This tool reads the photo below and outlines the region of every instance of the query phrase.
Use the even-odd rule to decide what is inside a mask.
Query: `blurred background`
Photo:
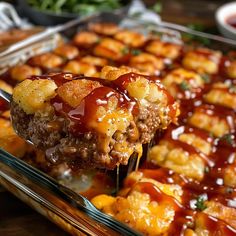
[[[156,10],[158,10],[158,3],[160,7],[159,11],[161,16],[163,20],[185,25],[191,24],[201,24],[206,26],[211,27],[215,26],[215,19],[214,15],[217,8],[226,3],[231,1],[219,0],[200,0],[196,1],[186,0],[164,0],[160,1],[150,0],[144,0],[145,4],[152,8],[156,6]]]
[[[166,21],[173,22],[180,24],[186,25],[193,24],[203,25],[208,28],[211,28],[215,26],[215,21],[214,14],[217,8],[225,3],[231,1],[217,0],[200,0],[196,1],[186,0],[143,0],[147,7],[152,9],[161,15],[162,19]],[[22,4],[22,0],[9,0],[5,2],[11,3],[18,7]],[[54,1],[55,3],[58,1]],[[128,1],[123,1],[126,2]]]

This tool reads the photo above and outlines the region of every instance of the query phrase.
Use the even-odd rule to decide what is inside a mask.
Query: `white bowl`
[[[236,15],[236,1],[229,3],[223,5],[217,10],[215,15],[218,27],[220,32],[226,37],[231,38],[236,40],[236,28],[233,27],[229,25],[226,21],[230,16]]]

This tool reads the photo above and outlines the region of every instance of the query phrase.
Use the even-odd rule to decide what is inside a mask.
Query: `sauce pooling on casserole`
[[[183,190],[182,201],[183,208],[180,208],[175,215],[175,219],[168,231],[168,235],[184,235],[185,228],[194,228],[193,219],[200,217],[204,222],[204,227],[210,232],[217,232],[223,235],[236,235],[236,229],[232,227],[226,222],[203,212],[204,209],[191,209],[190,204],[192,200],[197,199],[203,195],[207,198],[203,201],[213,201],[218,202],[228,207],[232,207],[232,201],[235,205],[236,193],[235,187],[228,186],[225,182],[224,175],[226,168],[236,168],[235,156],[236,154],[236,134],[235,125],[236,119],[235,114],[235,110],[221,105],[204,102],[205,93],[207,93],[215,82],[225,82],[228,78],[225,74],[222,68],[218,74],[214,74],[198,96],[190,100],[184,98],[180,99],[181,113],[179,121],[179,126],[170,126],[164,134],[156,140],[157,145],[162,140],[166,140],[178,148],[180,148],[189,155],[197,154],[205,161],[205,171],[203,179],[200,181],[194,180],[181,174],[178,174],[172,170],[161,167],[149,162],[145,162],[139,171],[143,173],[144,177],[150,178],[168,184],[177,184],[181,186]],[[228,128],[228,132],[220,137],[216,137],[209,131],[188,125],[188,120],[196,111],[207,116],[211,119],[215,117],[224,120]],[[191,133],[211,144],[211,151],[209,155],[204,154],[192,145],[178,140],[178,136],[183,133],[187,134]],[[217,88],[215,89],[230,94],[235,94],[235,90],[231,91],[227,88]],[[127,186],[132,186],[132,180],[128,179],[126,183]],[[230,81],[230,84],[234,85],[235,81]]]
[[[181,174],[177,174],[173,170],[162,167],[146,162],[141,165],[139,170],[143,173],[144,177],[149,178],[168,184],[178,184],[183,188],[182,203],[177,202],[176,208],[176,213],[173,222],[168,230],[168,235],[184,235],[185,228],[190,228],[194,229],[194,219],[199,218],[203,220],[205,229],[213,233],[217,232],[223,235],[236,235],[236,230],[226,222],[203,212],[203,209],[192,209],[190,205],[191,201],[198,198],[203,195],[207,195],[207,201],[213,201],[218,202],[226,206],[230,207],[232,202],[235,202],[236,195],[236,191],[234,187],[227,186],[224,182],[224,169],[230,165],[234,168],[236,168],[235,158],[236,148],[235,121],[236,123],[235,110],[229,108],[222,105],[213,104],[204,101],[205,94],[211,89],[213,84],[217,82],[223,82],[229,79],[224,72],[229,59],[223,55],[219,64],[219,72],[216,74],[208,75],[207,81],[202,89],[196,90],[197,94],[190,99],[185,96],[180,96],[181,115],[179,121],[179,126],[170,126],[163,136],[157,138],[156,143],[163,139],[167,140],[174,145],[181,148],[189,154],[198,154],[204,161],[205,165],[205,171],[203,179],[199,181],[188,178]],[[199,112],[213,118],[217,117],[225,121],[228,127],[228,132],[224,135],[220,137],[216,137],[209,131],[188,125],[188,120],[195,112]],[[165,199],[175,206],[177,200],[168,196],[161,191],[152,183],[137,183],[132,179],[127,178],[125,181],[125,187],[135,185],[134,189],[138,188],[140,192],[149,194],[153,201],[161,202]],[[172,133],[183,126],[181,133],[193,134],[211,144],[211,151],[209,155],[204,154],[189,144],[183,142],[173,137]],[[234,95],[235,92],[227,88],[214,88],[217,90]],[[201,50],[196,52],[211,59],[211,54]],[[185,93],[189,89],[184,90],[179,89],[177,93]],[[162,76],[171,71],[167,69],[162,72]],[[230,82],[233,86],[236,82],[232,80]],[[177,68],[179,62],[176,61]]]
[[[134,73],[129,73],[122,75],[115,80],[109,81],[97,78],[89,77],[85,79],[98,82],[101,84],[101,87],[96,88],[84,98],[79,105],[74,108],[67,103],[58,95],[49,101],[56,111],[55,112],[64,116],[70,120],[70,131],[75,135],[79,135],[85,132],[89,131],[89,123],[95,118],[96,120],[96,113],[100,107],[104,107],[109,112],[109,99],[114,97],[118,100],[117,107],[119,109],[123,109],[128,112],[130,112],[136,117],[139,113],[139,107],[136,99],[131,97],[128,93],[126,88],[129,83],[136,81],[139,77],[143,77],[156,85],[160,91],[162,91],[166,96],[168,100],[169,109],[168,113],[171,118],[175,118],[176,110],[172,106],[175,102],[174,98],[167,93],[165,89],[156,76],[146,76]],[[59,87],[68,82],[74,80],[80,80],[86,77],[80,76],[74,75],[66,73],[54,73],[56,74],[41,76],[33,76],[30,80],[35,80],[43,78],[53,80],[56,84]]]
[[[96,112],[101,106],[108,110],[109,110],[108,106],[109,98],[114,97],[118,100],[117,108],[123,109],[136,115],[138,114],[138,106],[135,100],[127,96],[127,91],[123,88],[122,94],[120,88],[114,83],[97,78],[89,77],[85,79],[98,82],[101,84],[101,87],[95,89],[85,97],[77,107],[72,107],[67,103],[58,95],[52,99],[51,98],[50,104],[55,108],[56,113],[60,114],[64,116],[70,120],[70,131],[75,135],[79,135],[89,131],[88,124],[92,119],[96,118]],[[53,80],[56,84],[59,87],[68,82],[85,78],[86,77],[66,73],[56,73],[55,75],[43,76],[47,79]],[[42,78],[41,76],[39,77],[36,76],[31,78],[33,80]],[[129,80],[129,76],[127,76],[127,81]]]
[[[224,174],[225,168],[229,167],[236,168],[235,160],[236,146],[235,123],[236,119],[235,114],[235,110],[219,105],[209,103],[205,100],[205,96],[216,82],[230,81],[231,85],[235,85],[235,80],[231,79],[226,75],[226,71],[231,59],[227,56],[223,56],[215,58],[211,51],[201,49],[193,51],[199,58],[203,57],[213,62],[218,64],[218,72],[210,74],[204,72],[196,72],[201,76],[205,84],[201,87],[192,88],[186,83],[176,84],[178,97],[180,101],[181,111],[181,115],[179,121],[179,126],[170,126],[163,135],[156,140],[156,144],[163,139],[166,140],[176,147],[183,149],[188,155],[198,155],[203,161],[205,165],[204,175],[202,179],[198,181],[177,173],[170,169],[145,162],[140,169],[144,176],[167,184],[179,184],[183,190],[182,200],[181,204],[173,197],[168,196],[151,183],[137,183],[134,188],[137,188],[140,192],[148,194],[153,201],[161,202],[164,201],[173,206],[176,212],[173,222],[168,231],[168,235],[183,236],[185,228],[190,228],[194,229],[194,219],[197,218],[203,219],[205,228],[211,233],[217,231],[222,235],[236,235],[236,231],[224,221],[211,216],[203,212],[203,209],[192,209],[191,204],[191,200],[196,200],[202,195],[207,195],[207,201],[216,201],[230,207],[233,200],[235,205],[236,192],[235,187],[227,186],[224,182]],[[80,105],[74,108],[65,102],[58,96],[51,100],[51,103],[57,112],[66,116],[71,121],[71,131],[75,133],[87,131],[86,125],[95,113],[99,106],[107,107],[108,99],[114,97],[118,99],[118,107],[131,111],[134,115],[138,113],[139,109],[136,100],[127,96],[126,85],[134,81],[141,75],[134,73],[128,73],[111,82],[93,78],[88,78],[101,83],[102,87],[96,88],[93,93],[84,98]],[[228,128],[228,133],[220,137],[215,137],[210,131],[191,126],[188,122],[194,113],[206,115],[212,120],[216,117],[225,122]],[[129,63],[132,57],[137,55],[143,52],[147,53],[146,47],[152,42],[152,39],[148,39],[140,46],[135,48],[129,47],[125,47],[120,58],[115,60],[104,57],[109,60],[109,63],[117,66]],[[161,55],[156,56],[166,61],[164,69],[159,71],[159,79],[163,78],[175,68],[183,68],[182,61],[189,48],[180,46],[179,55],[174,59],[168,59]],[[208,155],[203,153],[192,145],[177,139],[179,135],[183,133],[196,135],[211,145],[211,151]],[[61,86],[72,79],[83,79],[83,76],[77,76],[65,79],[63,75],[56,75],[52,77],[57,86]],[[95,46],[99,45],[100,39],[88,48],[82,45],[78,46],[80,51],[80,56],[89,55],[93,55]],[[225,88],[213,88],[223,92],[228,92],[233,95],[236,91]],[[143,76],[153,83],[156,83],[156,76]],[[133,186],[133,180],[128,178],[125,184],[127,186]],[[173,104],[175,100],[170,96],[168,96],[169,103]],[[172,44],[162,42],[163,46],[171,46]],[[147,52],[154,56],[156,52]],[[99,72],[102,66],[96,66]],[[147,62],[140,62],[143,66]],[[204,119],[198,123],[204,123]],[[105,52],[110,50],[104,48]],[[175,113],[173,110],[173,117]]]
[[[195,219],[201,217],[204,221],[204,225],[206,229],[210,232],[217,232],[228,236],[235,235],[236,230],[220,219],[218,219],[201,211],[204,209],[200,209],[192,210],[190,203],[193,199],[197,201],[203,192],[207,194],[208,198],[207,200],[214,200],[219,202],[224,203],[236,197],[236,191],[229,193],[225,187],[213,187],[211,180],[209,181],[206,177],[200,185],[196,182],[188,180],[183,176],[177,174],[171,170],[163,168],[159,168],[159,169],[155,166],[146,163],[145,167],[150,169],[142,169],[138,170],[143,173],[143,177],[150,178],[168,184],[179,184],[183,190],[182,203],[180,203],[173,197],[167,195],[161,191],[153,184],[148,182],[144,182],[134,183],[134,180],[128,178],[125,184],[126,187],[134,185],[132,189],[136,189],[136,185],[140,185],[139,190],[140,192],[149,194],[151,199],[151,200],[159,202],[161,204],[164,200],[170,205],[174,206],[175,212],[174,219],[170,226],[168,230],[168,235],[183,236],[186,228],[195,228],[194,221]]]
[[[67,117],[71,121],[70,130],[74,135],[78,135],[85,132],[89,130],[88,127],[88,123],[96,116],[96,112],[100,106],[107,108],[109,98],[116,97],[119,102],[118,105],[120,108],[124,108],[128,110],[133,110],[133,103],[129,103],[124,97],[119,94],[114,90],[108,87],[99,87],[92,92],[86,97],[82,101],[78,107],[74,108],[71,107],[58,96],[51,100],[51,104],[55,109],[55,111]]]

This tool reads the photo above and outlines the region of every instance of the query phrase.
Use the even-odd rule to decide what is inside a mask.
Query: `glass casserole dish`
[[[181,32],[171,29],[160,27],[159,28],[155,26],[151,25],[143,24],[140,21],[138,24],[135,28],[139,31],[140,31],[146,35],[148,35],[151,31],[157,34],[161,35],[162,39],[165,40],[177,43],[181,43]],[[11,187],[9,188],[7,184],[7,176],[8,176],[8,182],[11,180],[14,184],[18,186],[17,188],[18,188],[25,189],[21,187],[20,187],[20,183],[16,181],[14,181],[7,175],[9,175],[10,171],[7,172],[6,167],[6,165],[4,169],[4,165],[5,158],[2,157],[3,164],[2,169],[6,171],[8,174],[6,175],[7,174],[2,173],[2,179],[1,181],[5,187],[6,186],[10,191]],[[217,47],[215,48],[219,48],[219,44],[222,49],[221,50],[231,48],[232,45],[216,42],[216,44],[214,45],[212,41],[211,47],[214,48],[215,45]],[[68,193],[72,194],[72,198],[69,194],[70,199],[76,199],[76,194],[69,192],[71,191],[66,191],[66,197],[68,197],[67,195]],[[17,166],[13,168],[16,168],[19,164],[24,165],[20,162],[15,162],[18,163],[12,166]],[[98,21],[104,21],[104,18],[99,18]],[[112,19],[110,17],[109,18],[105,18],[105,21],[108,21],[108,19]],[[65,229],[66,227],[68,232],[68,227],[72,227],[71,226],[65,227],[67,226],[63,226]],[[43,202],[43,200],[38,198],[38,201]],[[45,204],[44,202],[44,206],[48,206],[51,204]],[[182,88],[184,86],[184,91],[186,86],[182,84]],[[86,25],[82,25],[82,28],[86,27]],[[71,205],[74,205],[73,201],[72,201]],[[197,203],[193,203],[194,207]],[[106,229],[105,232],[108,232],[108,229]],[[55,189],[59,188],[58,187],[57,185]],[[97,21],[97,18],[93,20]],[[233,151],[235,147],[233,145]],[[63,216],[63,219],[65,219],[65,216]],[[83,232],[86,232],[85,228]],[[87,232],[88,234],[93,232]],[[133,22],[134,24],[136,23],[137,24],[137,22]],[[7,163],[10,164],[9,160]],[[234,135],[232,130],[232,135]],[[54,220],[55,222],[55,216],[54,218],[53,216]],[[101,232],[104,234],[103,230]],[[185,37],[188,35],[184,35]],[[64,189],[63,187],[63,191],[65,191]],[[66,225],[68,224],[64,224],[62,225]],[[96,231],[96,235],[98,234]],[[112,234],[114,233],[113,231]]]

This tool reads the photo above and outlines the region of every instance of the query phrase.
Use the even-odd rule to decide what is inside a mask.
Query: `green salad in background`
[[[44,11],[52,12],[57,14],[64,13],[77,13],[81,15],[86,15],[91,14],[97,11],[107,11],[115,9],[116,9],[122,6],[121,1],[117,0],[65,0],[27,0],[27,3],[31,6],[39,10]]]

